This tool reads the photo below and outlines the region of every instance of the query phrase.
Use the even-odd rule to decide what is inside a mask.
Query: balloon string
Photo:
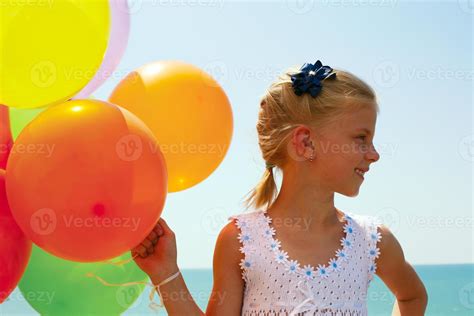
[[[161,293],[158,288],[158,287],[149,282],[144,282],[138,281],[134,282],[120,283],[115,284],[107,282],[107,281],[91,272],[87,272],[86,275],[88,277],[94,277],[104,285],[107,286],[126,286],[139,285],[144,284],[153,287],[149,295],[149,301],[150,299],[149,308],[155,311],[158,311],[158,309],[164,307],[163,300]],[[140,255],[136,252],[131,258],[123,260],[116,261],[108,260],[103,261],[103,263],[118,266],[124,265],[132,261]],[[156,292],[159,294],[160,300],[160,304],[154,303],[154,296]]]
[[[131,258],[123,260],[116,261],[108,260],[103,261],[103,263],[118,266],[124,265],[132,261],[137,257],[138,257],[138,253],[135,253]]]
[[[158,308],[160,308],[164,307],[163,300],[163,299],[159,290],[158,291],[158,287],[153,284],[149,282],[138,281],[134,282],[121,283],[115,283],[117,284],[107,282],[107,281],[91,272],[89,272],[85,274],[88,277],[94,277],[105,286],[125,286],[140,285],[144,284],[152,287],[152,289],[149,295],[149,301],[150,299],[149,307],[155,311],[158,311]],[[154,300],[154,296],[156,292],[159,294],[160,300],[160,304],[157,304]]]

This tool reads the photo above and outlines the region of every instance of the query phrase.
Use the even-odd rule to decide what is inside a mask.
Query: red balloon
[[[31,254],[32,244],[30,240],[23,233],[13,218],[8,204],[5,187],[5,171],[0,168],[0,268],[0,303],[3,303],[10,294],[15,288],[20,280],[25,270]]]
[[[0,104],[0,168],[5,170],[9,154],[12,147],[13,141],[11,132],[10,128],[9,117],[8,107]]]
[[[111,103],[91,99],[70,101],[50,107],[28,124],[16,139],[10,155],[6,172],[6,190],[12,214],[20,227],[34,243],[49,253],[67,260],[82,262],[96,262],[117,257],[137,246],[151,231],[161,215],[167,192],[167,173],[165,160],[156,139],[143,122],[130,112]]]

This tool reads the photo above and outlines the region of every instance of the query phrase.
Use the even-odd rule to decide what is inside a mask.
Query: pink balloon
[[[130,25],[130,14],[127,0],[109,0],[111,19],[111,26],[109,42],[103,61],[99,69],[93,78],[73,99],[84,99],[89,98],[91,94],[109,78],[119,63],[126,49],[128,41]]]

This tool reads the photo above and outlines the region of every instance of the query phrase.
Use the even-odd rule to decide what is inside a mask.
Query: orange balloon
[[[108,102],[87,99],[71,101],[48,108],[25,127],[17,138],[10,155],[6,172],[6,187],[12,213],[21,228],[34,243],[49,253],[68,260],[83,262],[94,262],[116,257],[138,245],[153,228],[161,215],[167,192],[167,176],[165,160],[151,131],[136,117],[128,111]]]
[[[217,168],[224,158],[230,145],[233,131],[233,120],[231,106],[225,92],[211,76],[198,68],[192,65],[176,61],[163,61],[145,65],[131,73],[119,83],[110,96],[109,101],[128,109],[144,121],[158,139],[168,167],[168,192],[176,192],[193,186],[204,180]]]

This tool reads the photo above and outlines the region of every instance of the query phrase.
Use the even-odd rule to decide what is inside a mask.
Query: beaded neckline
[[[298,261],[288,257],[288,253],[281,248],[281,243],[278,239],[274,237],[275,233],[275,229],[269,225],[272,221],[272,219],[268,214],[266,209],[260,211],[265,225],[265,230],[264,234],[268,239],[270,248],[273,252],[275,257],[274,258],[279,264],[283,264],[289,273],[295,273],[303,275],[306,279],[313,279],[317,277],[326,278],[334,271],[339,271],[342,264],[349,260],[349,249],[352,249],[354,243],[356,230],[354,228],[353,218],[347,213],[342,212],[344,214],[343,218],[345,222],[343,229],[345,236],[340,241],[341,247],[335,252],[336,256],[330,259],[326,265],[320,264],[316,268],[310,265],[306,265],[301,268]]]

